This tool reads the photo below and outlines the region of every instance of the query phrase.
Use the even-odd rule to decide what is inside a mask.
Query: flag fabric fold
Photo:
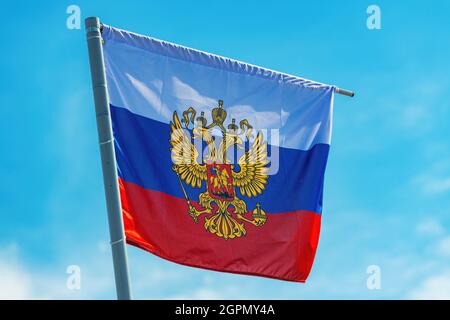
[[[165,259],[185,265],[220,271],[261,276],[304,283],[310,273],[319,239],[322,209],[323,183],[331,138],[334,87],[118,29],[105,25],[102,32],[109,97],[124,223],[127,242]]]

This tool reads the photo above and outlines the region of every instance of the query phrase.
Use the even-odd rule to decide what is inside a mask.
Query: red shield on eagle
[[[212,198],[225,201],[231,201],[235,199],[235,194],[233,186],[233,182],[231,166],[230,164],[222,164],[212,163],[210,164],[206,164],[207,170],[207,184],[208,192]]]

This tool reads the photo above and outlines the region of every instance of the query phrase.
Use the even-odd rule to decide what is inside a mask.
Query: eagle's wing
[[[182,127],[176,112],[174,111],[173,120],[170,124],[171,134],[170,145],[171,143],[171,158],[181,179],[185,180],[187,184],[193,187],[201,187],[202,181],[207,179],[206,168],[205,164],[198,164],[197,159],[199,154],[192,142],[190,135]]]
[[[269,162],[267,155],[267,143],[262,141],[262,134],[259,132],[251,148],[241,156],[238,162],[240,168],[240,172],[232,172],[233,178],[233,184],[239,188],[242,195],[250,197],[255,197],[263,192],[268,178],[268,169],[266,166]]]

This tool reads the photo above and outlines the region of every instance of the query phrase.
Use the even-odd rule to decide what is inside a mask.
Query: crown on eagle
[[[195,118],[197,113],[193,107],[189,107],[188,109],[183,112],[183,117],[182,121],[187,129],[190,123],[191,123],[199,127],[207,129],[211,129],[215,127],[219,127],[223,133],[228,132],[236,134],[240,128],[246,134],[248,138],[250,138],[253,127],[246,118],[239,122],[239,127],[236,123],[236,119],[232,117],[231,123],[227,127],[228,130],[225,129],[224,123],[227,117],[227,111],[223,107],[223,100],[218,100],[218,106],[212,109],[211,113],[212,121],[208,126],[207,121],[205,117],[204,111],[201,112],[199,117]]]

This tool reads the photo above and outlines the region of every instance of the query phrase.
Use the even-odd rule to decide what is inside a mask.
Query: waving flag
[[[127,242],[165,259],[185,265],[221,271],[262,276],[286,280],[304,282],[308,276],[314,259],[319,237],[322,208],[323,180],[330,144],[334,87],[307,80],[110,27],[103,26],[104,53],[124,222]]]

